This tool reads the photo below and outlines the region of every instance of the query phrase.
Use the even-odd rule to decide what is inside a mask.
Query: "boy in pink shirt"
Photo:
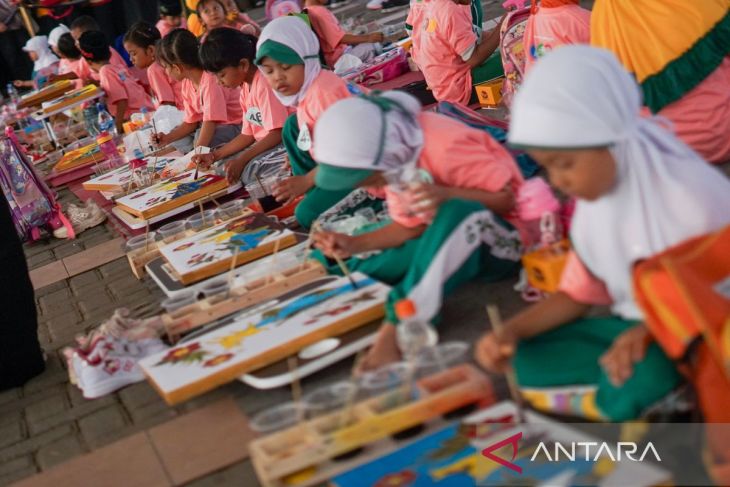
[[[316,186],[331,190],[349,187],[384,188],[391,223],[355,236],[326,231],[316,232],[312,239],[326,257],[348,258],[347,267],[393,286],[386,303],[386,318],[369,353],[362,362],[362,369],[373,369],[401,359],[395,332],[399,320],[395,308],[400,299],[409,299],[416,308],[415,318],[425,323],[432,322],[438,315],[444,296],[458,285],[476,276],[498,279],[518,270],[521,251],[519,233],[511,224],[515,203],[514,196],[524,180],[510,153],[487,133],[440,114],[424,112],[418,100],[402,92],[392,91],[377,96],[357,97],[337,102],[320,117],[315,128],[314,155],[320,166],[316,176]],[[358,257],[375,251],[379,253],[366,257]]]
[[[483,33],[480,38],[474,31],[469,0],[430,0],[424,7],[421,33],[413,39],[413,47],[417,55],[416,61],[435,97],[439,101],[468,104],[472,97],[473,85],[501,76],[503,71],[499,55],[492,56],[499,44],[499,29],[495,28],[491,33]]]
[[[524,45],[526,50],[525,63],[525,72],[527,72],[538,59],[559,46],[571,44],[590,44],[590,11],[580,7],[578,0],[541,0],[538,7],[537,0],[533,0],[532,11],[525,28],[524,39]]]
[[[306,0],[303,13],[307,15],[312,28],[317,36],[327,65],[333,69],[341,56],[345,53],[353,55],[364,61],[368,61],[380,51],[379,43],[383,42],[384,38],[382,31],[364,35],[355,35],[346,33],[333,13],[325,6],[326,0]]]
[[[227,88],[241,88],[240,104],[243,115],[240,135],[208,154],[193,157],[193,162],[207,168],[215,162],[231,158],[225,162],[225,169],[228,180],[234,182],[240,180],[246,166],[258,156],[281,144],[281,132],[290,111],[282,105],[267,82],[254,64],[256,49],[256,37],[231,29],[216,29],[210,33],[200,50],[200,57],[206,71],[215,74],[220,84]],[[254,182],[241,180],[243,184]]]
[[[149,89],[154,98],[156,106],[165,105],[171,105],[181,110],[184,109],[182,98],[182,87],[181,83],[169,77],[162,66],[156,62],[155,51],[156,43],[161,39],[160,32],[150,24],[143,22],[138,22],[131,27],[124,37],[124,46],[129,54],[134,66],[140,70],[144,70],[148,83]]]
[[[239,103],[240,89],[230,89],[219,85],[213,75],[205,71],[199,57],[199,42],[191,32],[177,28],[160,41],[158,49],[158,59],[168,75],[181,83],[181,96],[185,113],[183,123],[168,133],[158,133],[153,135],[154,141],[161,146],[173,143],[183,152],[188,152],[194,147],[217,147],[228,142],[237,136],[241,129],[242,111]]]
[[[123,122],[129,120],[132,113],[138,112],[144,107],[151,109],[153,105],[151,99],[139,82],[132,77],[128,69],[117,66],[110,63],[110,49],[106,38],[102,32],[94,31],[88,31],[83,34],[79,40],[80,49],[92,69],[99,74],[101,88],[105,90],[109,111],[114,115],[118,133],[123,133]]]
[[[91,16],[81,16],[73,21],[70,28],[70,33],[75,41],[78,48],[80,49],[79,40],[83,33],[90,31],[101,31],[98,24]],[[97,84],[100,80],[98,72],[92,69],[89,65],[85,56],[82,56],[79,68],[80,72],[79,76],[84,83],[92,83]],[[110,59],[110,63],[123,69],[128,69],[127,64],[121,56],[113,47],[109,46],[111,55]]]

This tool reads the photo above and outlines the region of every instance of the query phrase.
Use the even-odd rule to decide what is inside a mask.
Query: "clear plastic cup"
[[[151,230],[151,232],[133,237],[128,240],[125,245],[125,251],[128,253],[138,252],[148,250],[156,245],[156,243],[158,236],[157,232]]]
[[[309,417],[321,415],[337,410],[353,402],[358,389],[356,385],[349,381],[342,381],[326,386],[317,389],[303,397],[302,402],[306,405],[306,409]]]
[[[161,304],[168,314],[174,315],[177,312],[197,302],[197,295],[195,291],[191,290],[187,290],[179,293],[172,297],[163,300]]]
[[[256,432],[262,434],[269,434],[293,426],[304,417],[306,409],[306,405],[302,403],[288,402],[272,408],[267,409],[254,416],[250,422],[251,428]]]
[[[216,214],[215,210],[204,210],[203,212],[197,213],[193,215],[186,220],[186,224],[187,228],[196,232],[203,230],[212,226],[216,223]]]
[[[243,214],[246,202],[243,200],[232,200],[222,205],[218,208],[218,212],[221,219],[225,220],[229,220],[237,217]]]
[[[226,295],[229,290],[229,284],[227,278],[221,278],[212,280],[204,284],[200,289],[203,294],[206,298],[211,298],[215,296]]]
[[[404,362],[396,362],[384,366],[371,372],[365,374],[361,377],[359,385],[364,396],[369,397],[378,397],[379,401],[376,406],[379,412],[384,412],[402,405],[410,401],[414,396],[414,369],[411,364]]]
[[[465,342],[455,341],[451,341],[432,346],[422,348],[415,356],[414,365],[416,369],[416,373],[419,378],[428,376],[442,371],[466,361],[466,356],[469,349],[469,344]]]
[[[164,225],[157,230],[161,236],[163,241],[166,243],[172,242],[184,236],[184,234],[186,227],[186,221],[175,221]]]

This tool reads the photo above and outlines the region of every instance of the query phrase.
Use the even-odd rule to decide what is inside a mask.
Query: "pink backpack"
[[[42,179],[38,176],[11,128],[7,127],[5,137],[0,138],[0,187],[9,204],[13,220],[18,234],[23,241],[34,241],[40,239],[40,228],[47,225],[54,225],[59,226],[58,222],[67,227],[69,239],[75,237],[71,224],[63,214],[60,206],[56,201],[54,196]]]
[[[504,69],[505,79],[502,90],[504,104],[509,107],[515,94],[522,82],[524,76],[526,51],[523,41],[527,21],[530,15],[530,7],[525,5],[529,0],[509,0],[503,4],[505,8],[512,8],[505,17],[500,28],[500,52]]]
[[[389,81],[403,74],[408,71],[407,55],[404,49],[400,47],[396,47],[379,55],[357,67],[340,74],[340,77],[352,83],[358,84],[362,86],[370,86]]]

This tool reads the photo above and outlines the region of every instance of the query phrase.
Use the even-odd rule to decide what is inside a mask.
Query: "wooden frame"
[[[335,337],[383,317],[385,301],[390,288],[356,272],[353,277],[358,285],[355,289],[346,277],[327,276],[302,286],[267,303],[237,314],[214,329],[167,350],[142,359],[139,364],[147,378],[168,404],[173,405],[197,396],[239,378],[243,374],[262,368],[292,355],[304,348],[326,338]]]
[[[17,108],[22,109],[39,105],[46,101],[55,99],[63,95],[73,89],[74,83],[70,80],[61,80],[55,82],[36,92],[21,97],[20,101]]]
[[[208,172],[201,172],[197,181],[205,180],[200,188],[177,197],[172,195],[159,204],[152,205],[145,209],[139,209],[132,205],[132,201],[147,194],[152,194],[156,191],[164,191],[164,187],[174,184],[170,190],[175,190],[182,184],[194,182],[193,178],[196,171],[192,170],[162,181],[156,184],[116,200],[116,206],[133,215],[146,220],[158,215],[168,212],[186,204],[200,200],[209,195],[220,191],[228,187],[228,183],[225,178]]]
[[[52,167],[52,174],[59,174],[90,165],[100,163],[106,160],[106,156],[101,150],[97,143],[95,142],[86,146],[68,152]]]
[[[272,220],[260,213],[249,215],[244,215],[199,232],[191,236],[160,247],[160,255],[168,262],[184,285],[188,285],[258,259],[279,250],[285,249],[297,243],[296,235],[281,224]],[[248,244],[245,250],[239,251],[237,245],[224,240],[218,243],[215,241],[227,234],[233,234],[231,238],[248,233],[263,232],[262,240]],[[187,272],[183,272],[179,266],[179,259],[191,258],[208,254],[212,261]],[[277,234],[281,236],[272,240]],[[191,252],[196,253],[190,257]],[[201,249],[204,244],[206,248]]]
[[[398,401],[399,397],[410,397],[409,386],[403,386],[332,413],[255,440],[249,446],[252,462],[258,477],[264,487],[317,485],[333,476],[332,467],[327,465],[330,460],[397,433],[430,421],[450,412],[475,404],[485,405],[494,403],[495,396],[491,382],[486,375],[471,365],[463,364],[417,381],[415,386],[418,391],[418,400],[405,402],[401,405],[381,412],[382,406]],[[305,480],[295,481],[300,472]]]
[[[49,114],[74,105],[88,98],[92,98],[100,93],[100,88],[92,84],[90,84],[78,89],[73,90],[54,100],[52,100],[50,104],[42,109],[44,114]]]

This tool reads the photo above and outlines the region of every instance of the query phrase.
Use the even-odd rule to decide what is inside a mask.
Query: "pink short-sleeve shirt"
[[[270,131],[282,128],[289,114],[289,110],[281,103],[274,93],[271,87],[261,73],[257,70],[250,85],[245,84],[241,87],[240,104],[243,115],[241,134],[253,136],[257,141],[267,136]]]
[[[239,103],[240,89],[229,89],[218,84],[215,76],[207,72],[203,72],[199,86],[195,86],[193,82],[187,79],[182,81],[182,96],[185,114],[184,121],[188,123],[196,123],[208,121],[225,124],[240,124],[242,117],[241,107]]]
[[[432,0],[425,6],[420,35],[414,37],[414,48],[417,54],[417,61],[427,83],[433,92],[434,97],[439,101],[467,104],[471,96],[472,88],[471,68],[462,57],[476,46],[478,39],[473,29],[469,5],[458,5],[451,0]]]
[[[334,14],[327,8],[323,6],[309,6],[307,11],[312,28],[317,35],[327,64],[332,68],[345,51],[346,45],[341,42],[346,33],[340,25]]]
[[[169,77],[162,66],[155,62],[148,67],[147,74],[151,91],[155,98],[158,108],[162,103],[174,104],[178,109],[183,110],[182,88],[181,83]]]
[[[419,168],[428,172],[436,185],[481,190],[489,192],[499,192],[509,185],[515,193],[523,182],[523,178],[514,160],[507,150],[487,133],[467,126],[460,122],[439,114],[424,112],[417,117],[424,134],[424,145],[417,164]],[[408,213],[400,197],[392,190],[386,188],[386,196],[390,215],[395,222],[407,227],[412,227],[429,223],[424,217]]]
[[[525,27],[524,44],[527,51],[525,58],[525,71],[529,70],[538,59],[559,46],[571,44],[588,44],[590,40],[590,11],[576,5],[566,5],[558,7],[548,8],[540,7],[537,13],[530,16]]]
[[[84,83],[82,75],[83,71],[82,63],[84,62],[82,58],[75,60],[65,58],[60,60],[59,65],[59,74],[66,74],[71,73],[75,74],[78,79],[74,80],[74,85],[75,89],[81,88]]]
[[[173,30],[178,28],[187,29],[187,23],[186,18],[182,17],[180,26],[173,26],[169,24],[165,21],[161,19],[157,22],[156,27],[159,31],[162,37],[164,37],[168,34]]]
[[[99,72],[100,82],[101,88],[105,91],[110,113],[115,116],[118,103],[123,100],[127,100],[128,105],[124,115],[125,119],[129,119],[132,113],[139,112],[143,106],[151,110],[153,106],[151,99],[142,86],[131,74],[127,68],[122,68],[116,65],[108,64],[102,67]]]

